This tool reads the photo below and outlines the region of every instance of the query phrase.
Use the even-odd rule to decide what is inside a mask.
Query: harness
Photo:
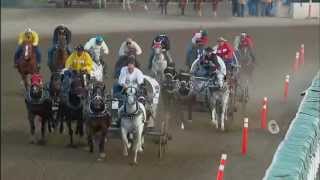
[[[122,115],[127,118],[131,120],[132,120],[136,117],[135,116],[139,115],[142,111],[138,103],[138,101],[134,104],[136,104],[136,108],[137,107],[135,112],[131,113],[127,113],[127,106],[125,102],[124,106],[124,110]]]
[[[67,95],[66,99],[67,97],[66,102],[67,100],[67,106],[73,110],[75,111],[76,110],[80,109],[82,105],[81,100],[80,101],[79,105],[75,106],[70,103],[70,95]]]

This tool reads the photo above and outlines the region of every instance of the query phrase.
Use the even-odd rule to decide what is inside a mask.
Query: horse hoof
[[[100,157],[99,158],[105,159],[106,157],[106,153],[100,153],[99,155]]]
[[[39,143],[37,144],[43,146],[46,145],[46,141],[44,140],[40,140],[36,143]]]
[[[68,144],[67,147],[70,148],[75,148],[73,149],[77,148],[77,146],[73,144]]]
[[[130,143],[128,143],[128,148],[129,150],[132,146],[132,144]]]
[[[143,148],[141,146],[138,150],[139,153],[143,153]]]
[[[105,159],[103,158],[99,158],[101,157],[97,158],[98,163],[99,162],[101,162]]]
[[[136,162],[130,162],[129,164],[132,166],[137,166],[139,164]]]
[[[123,152],[123,156],[127,157],[129,155],[128,152]]]

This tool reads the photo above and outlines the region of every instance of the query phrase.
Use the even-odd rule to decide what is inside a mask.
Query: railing
[[[271,164],[267,170],[263,180],[315,180],[319,169],[320,157],[320,70],[314,79],[311,86],[305,91],[305,95],[301,103],[298,111],[288,130],[284,140],[280,144],[274,156]]]

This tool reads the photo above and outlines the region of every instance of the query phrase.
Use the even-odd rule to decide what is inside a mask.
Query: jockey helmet
[[[31,78],[31,85],[40,86],[43,84],[43,79],[41,75],[39,74],[33,74]]]
[[[201,35],[204,36],[208,36],[208,34],[207,30],[201,30]]]
[[[79,44],[76,48],[77,51],[80,52],[84,51],[84,49],[83,45]]]
[[[32,32],[31,28],[26,28],[25,32],[26,36],[27,34],[31,34]]]
[[[98,35],[97,35],[95,39],[96,39],[96,44],[100,44],[104,41],[103,40],[102,36]]]
[[[227,40],[223,37],[219,37],[217,41],[220,42],[227,42]]]
[[[248,33],[242,32],[241,35],[241,37],[245,37],[247,34]]]

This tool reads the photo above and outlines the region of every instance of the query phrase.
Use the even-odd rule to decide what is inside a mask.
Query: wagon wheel
[[[158,154],[160,159],[162,159],[165,153],[166,153],[168,140],[169,140],[168,129],[168,125],[169,113],[166,113],[166,115],[165,119],[161,121],[160,127],[159,144],[159,154]]]

